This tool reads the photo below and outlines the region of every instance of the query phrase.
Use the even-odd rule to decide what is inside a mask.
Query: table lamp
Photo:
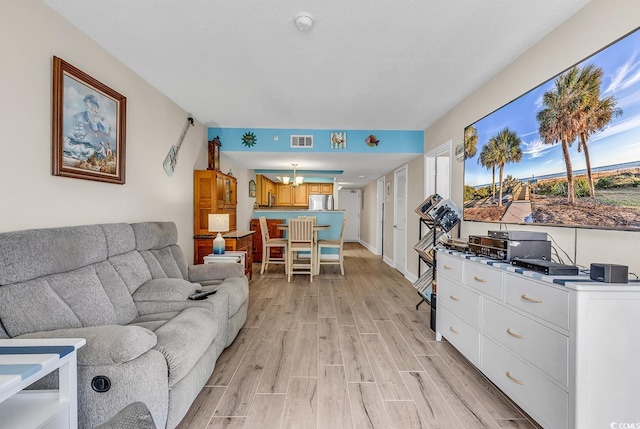
[[[217,236],[213,241],[213,254],[225,254],[225,241],[221,234],[221,232],[229,231],[229,214],[208,214],[208,230],[211,232],[217,232]]]

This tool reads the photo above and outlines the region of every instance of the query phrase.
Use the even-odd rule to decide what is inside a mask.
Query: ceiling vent
[[[313,135],[291,135],[291,148],[312,148],[313,146]]]

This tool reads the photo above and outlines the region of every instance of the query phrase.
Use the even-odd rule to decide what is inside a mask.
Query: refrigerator
[[[334,202],[333,195],[315,194],[309,194],[309,210],[320,210],[318,211],[334,210]]]

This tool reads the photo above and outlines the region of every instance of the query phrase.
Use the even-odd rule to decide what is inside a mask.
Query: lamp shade
[[[222,232],[229,231],[230,228],[229,223],[229,214],[208,214],[208,230],[211,232]]]

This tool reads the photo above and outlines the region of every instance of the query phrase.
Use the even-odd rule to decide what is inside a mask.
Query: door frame
[[[384,227],[384,195],[385,177],[383,176],[377,180],[377,187],[376,218],[376,255],[383,255],[383,245],[384,239],[383,235]]]
[[[449,189],[451,189],[452,177],[452,158],[451,156],[453,148],[453,143],[451,139],[446,142],[438,146],[425,154],[425,169],[424,180],[425,198],[435,193],[436,189],[436,182],[435,178],[437,170],[436,163],[438,157],[447,153],[449,154],[449,175],[448,179],[449,183]],[[450,198],[450,195],[441,197],[446,198]]]
[[[394,228],[393,232],[394,246],[393,245],[394,253],[394,268],[398,269],[404,276],[407,271],[407,216],[408,212],[407,207],[408,177],[408,165],[406,164],[394,170]],[[404,171],[405,179],[404,184],[405,206],[405,222],[404,243],[398,243],[398,239],[397,228],[395,227],[396,219],[398,218],[397,213],[398,204],[397,200],[398,192],[398,183],[397,176]],[[398,267],[396,251],[399,247],[404,254],[404,266]]]

